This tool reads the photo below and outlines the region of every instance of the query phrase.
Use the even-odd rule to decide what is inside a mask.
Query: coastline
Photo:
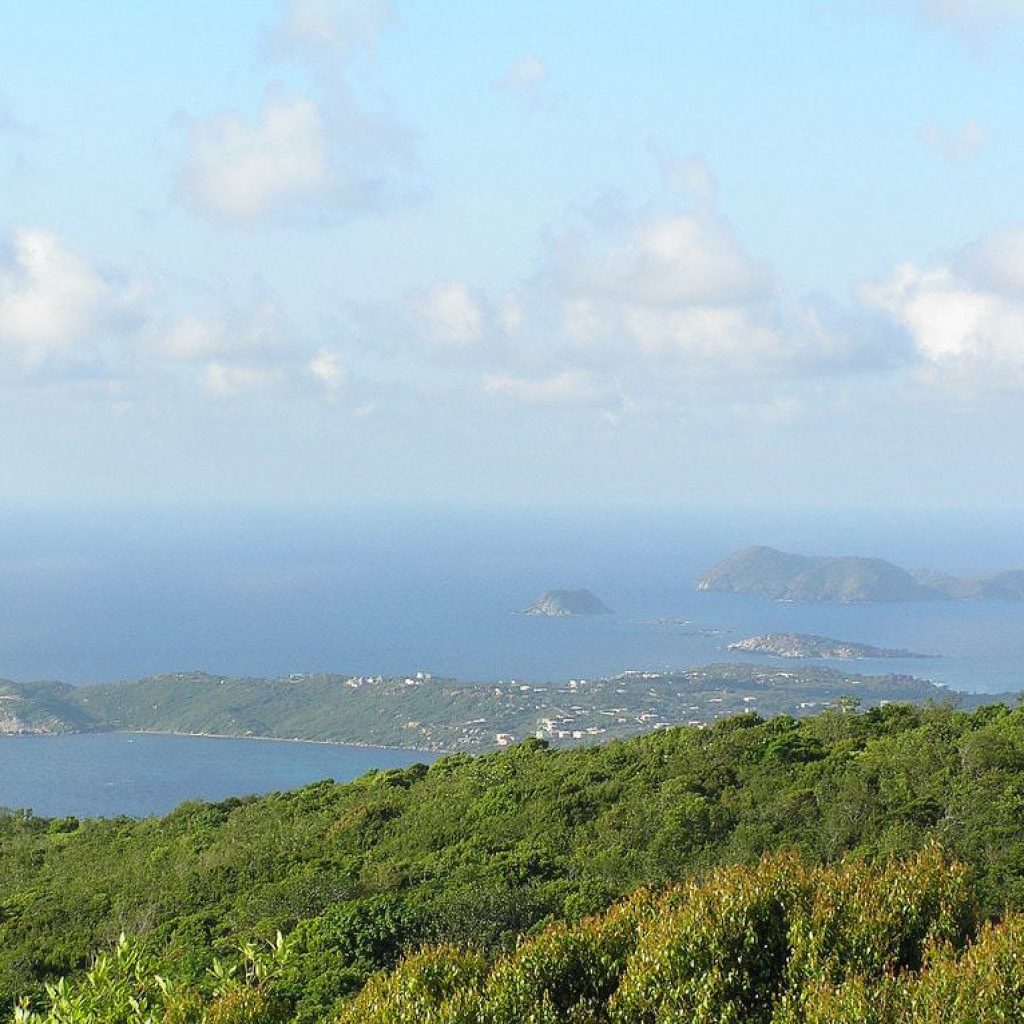
[[[429,754],[439,757],[454,753],[446,749],[433,749],[344,740],[325,740],[305,738],[292,738],[265,735],[138,729],[113,729],[111,730],[99,730],[89,733],[83,732],[76,735],[98,734],[104,732],[128,735],[148,735],[193,738],[244,740],[257,740],[284,743],[295,743],[366,749],[374,749]]]

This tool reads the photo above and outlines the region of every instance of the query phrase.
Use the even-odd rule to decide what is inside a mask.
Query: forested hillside
[[[73,687],[57,683],[20,685],[0,682],[0,732],[71,732],[124,730],[267,737],[390,746],[440,752],[488,750],[514,739],[537,735],[567,745],[626,737],[674,724],[708,724],[754,708],[762,715],[809,715],[854,696],[865,708],[889,702],[952,701],[967,709],[1002,700],[1014,702],[1017,695],[958,692],[940,684],[908,676],[842,672],[819,665],[779,667],[747,663],[709,665],[675,671],[627,671],[611,677],[528,684],[514,680],[467,683],[419,672],[413,677],[384,678],[329,674],[258,678],[232,678],[196,672],[155,676],[129,682]]]
[[[281,1020],[520,1020],[526,1017],[372,1016],[368,1007],[378,991],[384,1007],[398,982],[381,975],[353,1010],[349,1004],[374,973],[423,948],[445,947],[400,969],[425,977],[406,986],[429,993],[449,979],[499,976],[524,933],[568,950],[633,910],[579,924],[645,885],[655,892],[682,879],[685,893],[719,865],[754,865],[776,851],[795,851],[810,872],[797,902],[772,920],[787,933],[831,891],[811,869],[845,857],[877,867],[935,843],[965,866],[969,915],[934,965],[952,977],[961,969],[958,951],[984,921],[1024,907],[1024,711],[995,706],[968,713],[947,708],[891,705],[861,714],[832,711],[801,721],[738,716],[708,729],[680,728],[603,746],[555,752],[535,741],[482,757],[455,755],[409,769],[373,773],[351,784],[322,783],[291,793],[211,805],[187,804],[163,820],[50,821],[12,814],[0,821],[0,991],[7,1007],[20,995],[43,1001],[42,982],[83,969],[124,931],[140,944],[147,977],[158,974],[197,994],[208,986],[214,956],[230,962],[243,942],[270,943],[280,929],[285,949],[255,989]],[[812,971],[815,999],[888,999],[884,970],[917,965],[928,932],[915,926],[898,957],[839,991],[845,977]],[[771,861],[752,875],[711,875],[706,884],[735,908],[778,906],[779,869]],[[657,965],[661,940],[637,930],[617,955],[615,984],[602,982],[602,1000],[638,973],[641,954]],[[708,939],[708,957],[730,978],[733,939]],[[683,908],[710,896],[637,896],[626,907],[643,908],[648,899]],[[1019,925],[980,934],[979,949],[992,950]],[[595,1008],[590,1016],[537,1016],[536,1021],[603,1021]],[[775,980],[796,954],[787,951],[766,976]],[[939,915],[934,899],[921,897],[924,917]],[[963,872],[945,866],[952,886],[966,885]],[[909,873],[898,871],[877,882],[881,891]],[[876,885],[852,867],[852,887]],[[672,1019],[644,1010],[635,1020]],[[218,1021],[273,1019],[220,1016]],[[764,902],[750,892],[767,885]]]
[[[1020,1020],[1024,1009],[1024,916],[1013,914],[996,927],[979,926],[975,900],[962,865],[947,863],[933,850],[879,870],[852,863],[811,870],[794,857],[768,857],[760,866],[719,869],[703,880],[672,888],[657,896],[643,890],[607,912],[576,924],[552,924],[508,954],[491,960],[471,951],[443,947],[416,953],[391,972],[371,980],[362,993],[342,1009],[336,1024],[521,1024],[653,1024],[683,1021],[706,1024],[981,1024]]]
[[[711,1024],[977,1024],[1020,1021],[1024,1004],[1024,914],[1011,914],[995,925],[981,921],[968,870],[931,847],[914,857],[879,868],[848,860],[836,866],[809,868],[795,855],[767,856],[758,866],[725,868],[657,893],[643,888],[605,912],[579,921],[547,923],[503,955],[451,944],[412,952],[393,970],[381,972],[322,1019],[340,1024],[654,1024],[681,1021]],[[234,961],[217,961],[204,978],[185,983],[157,974],[155,961],[139,946],[121,940],[112,953],[103,954],[84,978],[49,988],[46,1007],[36,1012],[24,1005],[16,1012],[20,1024],[281,1024],[294,1019],[288,991],[294,980],[291,944],[279,934],[271,944],[246,946]]]

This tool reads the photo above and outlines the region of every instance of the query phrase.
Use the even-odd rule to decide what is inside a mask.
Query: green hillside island
[[[1024,571],[1015,570],[969,577],[956,577],[930,570],[909,571],[881,559],[849,556],[806,556],[788,553],[764,546],[753,546],[731,555],[708,570],[696,583],[697,590],[750,594],[783,601],[894,602],[936,600],[1024,600]]]
[[[629,671],[613,677],[538,684],[509,681],[466,684],[425,674],[396,678],[331,675],[294,675],[277,678],[232,678],[199,673],[163,675],[132,682],[82,687],[53,684],[0,684],[0,732],[152,731],[201,735],[252,736],[400,747],[433,751],[480,750],[503,746],[530,736],[567,744],[605,740],[678,724],[708,724],[741,711],[756,710],[766,716],[779,714],[808,715],[853,695],[866,707],[889,701],[952,701],[969,708],[1000,699],[1015,701],[1016,695],[983,695],[963,693],[905,675],[872,676],[814,666],[782,668],[747,663],[715,665],[673,672]]]
[[[1024,983],[1024,710],[997,705],[971,711],[892,704],[864,712],[834,709],[803,720],[739,715],[704,729],[681,727],[590,747],[555,751],[536,739],[476,758],[461,754],[340,785],[327,781],[284,794],[183,806],[164,819],[54,820],[13,813],[0,818],[0,1016],[50,1024],[284,1024],[519,1024],[586,1024],[683,1021],[789,1024],[1020,1021]]]
[[[0,679],[0,736],[15,734],[44,734],[91,731],[95,728],[95,717],[77,695],[76,688],[64,683],[41,683],[19,684]]]

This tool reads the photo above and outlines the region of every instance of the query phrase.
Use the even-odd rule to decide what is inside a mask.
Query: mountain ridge
[[[997,600],[1024,601],[1024,571],[1012,570],[972,576],[958,577],[932,570],[907,570],[883,559],[858,556],[810,556],[791,553],[757,544],[738,551],[715,564],[696,581],[695,588],[700,591],[752,594],[778,601],[808,602],[877,603],[946,600]]]

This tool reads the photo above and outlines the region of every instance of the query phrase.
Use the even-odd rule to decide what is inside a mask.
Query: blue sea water
[[[187,799],[211,800],[294,788],[319,779],[350,780],[376,768],[404,767],[416,762],[433,760],[432,755],[405,751],[277,741],[116,733],[93,735],[4,737],[0,742],[0,806],[27,808],[42,816],[143,816],[166,813]]]
[[[763,543],[798,552],[878,555],[908,567],[924,566],[955,572],[1024,567],[1024,537],[1015,514],[717,512],[696,510],[491,511],[422,509],[408,505],[393,509],[167,512],[8,509],[0,512],[0,676],[22,681],[45,678],[83,683],[194,669],[241,676],[320,671],[396,674],[423,669],[464,679],[560,679],[640,668],[683,667],[728,659],[724,645],[745,635],[772,630],[806,632],[938,655],[935,659],[857,663],[860,670],[914,674],[985,693],[1024,688],[1024,604],[943,602],[866,606],[778,604],[748,597],[694,592],[693,580],[713,562],[743,545]],[[588,587],[616,612],[600,618],[544,619],[514,615],[545,589]],[[89,748],[69,743],[19,748],[44,776]],[[224,793],[286,785],[268,770],[265,782],[228,771]],[[139,743],[117,747],[119,768],[126,780],[151,753]],[[318,754],[271,744],[268,758],[303,758],[315,773]],[[120,809],[116,788],[93,808],[108,814]],[[0,804],[29,804],[8,780]],[[180,770],[187,771],[194,741],[182,739]],[[168,806],[155,798],[134,806],[133,814]],[[663,618],[689,621],[690,627],[657,624]]]

